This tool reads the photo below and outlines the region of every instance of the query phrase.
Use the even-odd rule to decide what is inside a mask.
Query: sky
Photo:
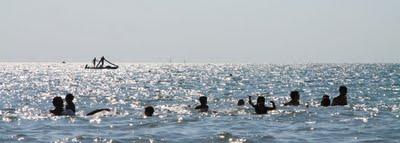
[[[400,63],[400,0],[394,0],[67,0],[63,1],[55,0],[1,0],[0,5],[0,62],[10,61],[21,62],[58,62],[62,61],[75,62],[90,62],[93,57],[104,56],[113,62],[170,62],[217,63],[270,63],[274,64],[309,63]]]

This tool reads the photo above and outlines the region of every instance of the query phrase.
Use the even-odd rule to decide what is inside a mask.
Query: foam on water
[[[45,64],[1,63],[0,71],[0,142],[14,142],[18,141],[31,142],[184,142],[373,142],[399,142],[400,133],[400,79],[399,64],[315,64],[303,65],[262,65],[228,64],[221,65],[209,64],[131,64],[121,65],[119,70],[84,70],[81,64]],[[247,95],[264,95],[269,100],[275,100],[279,109],[266,115],[256,115],[246,102],[246,107],[236,107],[238,99],[247,99]],[[67,93],[74,93],[77,110],[77,117],[54,117],[49,114],[49,110],[53,108],[51,102],[53,97],[58,96],[64,97]],[[349,105],[344,107],[320,107],[319,104],[323,94],[337,97],[339,85],[346,85],[349,89]],[[200,113],[192,109],[197,103],[198,96],[208,95],[210,109],[216,112]],[[292,90],[300,90],[302,106],[296,107],[283,107],[283,103],[289,100],[288,94]],[[112,112],[90,117],[84,115],[97,108],[111,108]],[[151,104],[156,108],[155,117],[143,117],[143,108]]]

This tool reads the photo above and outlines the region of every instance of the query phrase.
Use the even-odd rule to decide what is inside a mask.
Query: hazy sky
[[[260,63],[316,63],[393,62],[400,63],[400,0],[64,0],[0,0],[0,61],[51,61],[58,62],[63,60],[81,62],[89,62],[95,56],[104,56],[109,57],[111,61],[128,62],[168,62],[171,57],[174,62],[182,62],[185,58],[187,62]]]

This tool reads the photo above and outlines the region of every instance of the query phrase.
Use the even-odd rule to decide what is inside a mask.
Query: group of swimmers
[[[340,86],[339,89],[340,94],[332,100],[332,105],[328,95],[323,95],[323,97],[321,101],[321,106],[327,107],[328,106],[342,106],[347,105],[347,87],[345,86]],[[253,97],[249,96],[249,103],[255,110],[256,114],[266,114],[271,110],[275,110],[276,106],[274,101],[270,101],[273,107],[269,107],[265,106],[265,99],[262,95],[257,98],[257,104],[252,103],[252,98]],[[299,99],[300,101],[300,95],[298,91],[291,91],[290,96],[291,100],[283,105],[286,106],[299,106],[300,104]],[[199,98],[201,105],[198,106],[194,109],[199,109],[201,113],[202,112],[208,112],[207,97],[203,96]],[[244,106],[246,102],[242,99],[240,99],[237,104],[239,106]]]
[[[55,109],[50,111],[53,115],[60,116],[64,115],[75,116],[75,105],[73,102],[74,96],[71,94],[66,94],[65,100],[67,104],[64,111],[64,106],[63,99],[58,96],[53,99],[53,104],[55,107]],[[321,106],[327,107],[328,106],[342,106],[347,105],[347,86],[340,86],[339,89],[340,94],[332,100],[332,105],[330,99],[328,95],[323,95],[321,102]],[[257,102],[255,105],[252,101],[252,97],[249,95],[249,103],[255,110],[256,114],[267,114],[271,110],[275,110],[276,106],[274,101],[270,101],[272,107],[265,106],[265,99],[262,95],[257,98]],[[296,106],[300,105],[300,95],[298,91],[291,91],[290,96],[291,100],[283,105],[285,106]],[[202,95],[199,99],[200,105],[196,106],[195,109],[201,112],[208,112],[209,108],[207,104],[207,97]],[[152,116],[155,110],[152,106],[146,106],[144,112],[145,116]],[[105,111],[110,111],[110,109],[97,109],[87,114],[87,116],[93,115],[100,112]],[[237,106],[244,106],[245,104],[244,99],[239,99]]]
[[[53,98],[53,102],[52,100],[53,105],[55,108],[54,110],[50,110],[50,114],[51,113],[56,116],[65,116],[63,115],[71,116],[75,116],[76,108],[75,110],[75,105],[73,102],[74,96],[71,94],[67,94],[65,98],[66,103],[65,108],[64,110],[64,102],[62,98],[58,96]],[[103,111],[112,111],[109,109],[97,109],[85,115],[90,116]]]

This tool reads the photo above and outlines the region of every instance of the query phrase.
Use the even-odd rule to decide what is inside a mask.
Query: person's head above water
[[[66,102],[72,102],[74,98],[73,94],[67,94],[65,98]]]
[[[237,104],[239,106],[243,106],[245,103],[243,99],[240,99]]]
[[[154,108],[152,106],[149,106],[145,107],[144,115],[145,114],[147,116],[152,116],[154,112]]]
[[[57,96],[58,97],[54,97],[52,102],[55,107],[58,108],[63,108],[64,107],[63,100],[61,97]]]
[[[59,116],[64,115],[63,111],[64,111],[63,105],[64,107],[63,100],[61,97],[57,96],[58,97],[54,97],[52,102],[55,108],[54,110],[50,110],[50,112],[54,115]]]
[[[200,110],[200,112],[208,112],[208,108],[209,108],[207,104],[207,97],[205,96],[201,96],[200,98],[199,96],[199,100],[201,104],[201,105],[196,106],[195,109]]]
[[[206,105],[207,103],[207,97],[205,96],[201,96],[200,98],[199,96],[199,100],[201,104],[202,105]]]
[[[330,102],[331,103],[329,98],[331,98],[327,95],[323,95],[322,101],[321,102],[321,106],[326,106],[324,107],[330,106]]]
[[[291,100],[283,105],[288,106],[296,106],[300,105],[299,99],[300,101],[300,95],[298,91],[291,91],[290,96]]]
[[[340,86],[339,89],[340,95],[346,95],[347,93],[347,87],[345,86]]]
[[[296,100],[296,101],[300,99],[300,95],[298,91],[292,91],[290,94],[290,96],[292,100]]]
[[[264,105],[265,103],[265,98],[262,96],[258,96],[257,100],[257,104],[261,104]]]
[[[347,87],[345,86],[340,86],[339,89],[340,95],[334,98],[333,97],[332,104],[330,105],[335,106],[343,106],[348,105],[347,100]]]

